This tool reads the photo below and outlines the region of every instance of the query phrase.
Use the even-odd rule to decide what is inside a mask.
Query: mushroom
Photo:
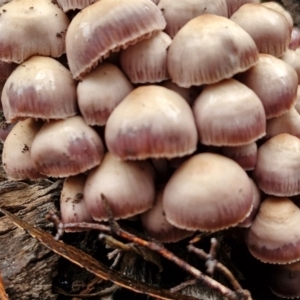
[[[242,6],[229,18],[242,27],[253,38],[260,53],[265,53],[273,55],[276,57],[280,57],[288,48],[291,38],[291,28],[286,18],[282,13],[266,7],[260,4],[250,3]]]
[[[115,65],[108,63],[102,63],[80,81],[77,88],[78,105],[81,113],[85,121],[88,125],[105,125],[109,116],[115,107],[133,90],[133,86],[122,71]]]
[[[300,259],[300,230],[298,225],[300,221],[300,209],[288,198],[267,197],[261,204],[258,213],[251,226],[247,232],[245,237],[246,243],[251,254],[256,258],[266,263],[281,264],[291,263]]]
[[[233,79],[227,79],[218,83],[206,86],[196,99],[193,105],[193,110],[198,131],[199,141],[205,145],[224,146],[239,146],[251,143],[265,135],[266,119],[264,109],[260,100],[253,91],[243,84]]]
[[[30,179],[32,180],[44,178],[45,176],[41,174],[36,167],[31,155],[32,147],[33,140],[43,124],[41,121],[37,122],[31,118],[26,119],[26,120],[18,122],[12,129],[5,140],[3,147],[2,158],[3,167],[9,179],[14,180],[19,180]]]
[[[71,10],[75,10],[79,9],[80,10],[100,0],[56,0],[58,5],[61,7],[64,12],[67,12]]]
[[[297,49],[295,50],[287,49],[283,55],[279,58],[289,65],[296,71],[298,78],[298,84],[300,84],[300,53]]]
[[[29,117],[37,119],[39,118],[47,120],[52,119],[62,119],[73,116],[77,113],[76,91],[76,85],[69,70],[53,58],[40,56],[34,56],[29,59],[17,67],[7,80],[4,86],[1,99],[6,120],[10,123],[22,119]]]
[[[149,38],[155,33],[165,28],[166,24],[161,12],[155,4],[149,0],[126,0],[122,1],[116,0],[101,0],[87,7],[74,17],[69,26],[66,37],[66,50],[69,66],[72,74],[75,79],[80,79],[94,67],[111,53],[119,51],[144,39]]]
[[[238,74],[236,78],[254,91],[262,102],[266,114],[266,118],[268,119],[279,116],[285,113],[295,104],[297,96],[298,78],[296,71],[287,63],[269,54],[260,54],[257,64],[242,74]]]
[[[260,0],[226,0],[227,5],[228,9],[228,18],[230,18],[232,14],[236,11],[243,5],[249,3],[260,3]]]
[[[0,61],[20,63],[34,55],[39,55],[56,57],[60,57],[65,51],[65,35],[69,24],[69,20],[62,10],[51,0],[15,0],[2,6],[0,10],[1,15],[0,22],[1,31],[0,42]]]
[[[167,183],[163,195],[163,208],[167,221],[176,227],[188,230],[215,231],[228,228],[236,225],[245,219],[251,211],[252,207],[253,193],[253,188],[251,182],[246,173],[237,163],[227,157],[211,153],[202,153],[193,156],[187,160],[176,170]]]
[[[179,1],[167,0],[159,0],[158,7],[162,12],[167,23],[165,31],[172,39],[176,35],[179,30],[189,21],[194,18],[200,15],[207,14],[219,15],[228,18],[226,0],[213,0],[215,1],[207,0],[201,0],[203,1],[195,0],[183,0]]]
[[[172,40],[166,33],[162,32],[158,32],[148,39],[139,42],[134,45],[130,46],[126,50],[121,51],[120,56],[120,62],[122,69],[126,74],[129,78],[132,83],[151,83],[160,82],[164,80],[169,79],[170,77],[167,71],[167,51],[169,47],[172,42]]]
[[[91,214],[94,220],[99,221],[108,220],[108,216],[102,200],[102,195],[105,197],[115,219],[124,219],[141,213],[153,206],[155,194],[153,169],[147,161],[122,161],[109,152],[105,154],[102,164],[91,171],[88,175],[84,189],[84,196],[88,210]]]
[[[83,174],[79,174],[74,176],[69,177],[64,180],[63,186],[60,197],[60,205],[61,219],[63,224],[67,223],[86,222],[92,222],[93,218],[87,209],[83,193],[84,191],[84,187],[86,180],[86,176]],[[78,231],[80,230],[66,229],[66,232]]]
[[[105,139],[107,147],[111,153],[123,159],[169,158],[182,156],[193,153],[196,149],[197,141],[197,132],[191,108],[185,100],[178,94],[166,88],[159,86],[150,85],[136,88],[116,107],[108,118],[105,130]]]
[[[283,133],[275,136],[270,139],[258,148],[257,160],[253,174],[254,180],[262,191],[270,195],[285,197],[296,195],[300,193],[300,175],[299,171],[300,165],[300,139],[287,133]]]
[[[211,84],[233,76],[235,74],[246,70],[255,64],[258,59],[258,52],[255,44],[252,38],[242,28],[232,21],[220,16],[206,14],[197,17],[191,20],[180,29],[174,38],[168,53],[168,70],[173,82],[182,87],[188,88],[193,85]]]
[[[38,170],[43,174],[54,177],[66,177],[78,174],[86,171],[100,164],[104,154],[104,149],[103,144],[98,134],[93,129],[88,126],[80,116],[76,116],[63,120],[53,120],[45,123],[33,140],[31,151],[32,158]]]
[[[300,45],[300,28],[296,26],[294,26],[292,30],[291,36],[291,40],[289,45],[289,49],[294,50],[296,50]]]
[[[160,188],[156,193],[156,200],[154,206],[145,212],[140,215],[141,222],[145,230],[150,236],[163,243],[168,243],[177,242],[192,235],[194,231],[189,231],[178,228],[172,225],[166,220],[165,215],[163,209],[162,199],[163,195],[163,188]]]

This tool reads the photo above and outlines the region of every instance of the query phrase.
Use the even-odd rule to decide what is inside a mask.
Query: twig
[[[193,279],[186,281],[170,289],[171,292],[173,293],[178,292],[183,289],[187,287],[188,286],[194,285],[199,281],[196,279]]]

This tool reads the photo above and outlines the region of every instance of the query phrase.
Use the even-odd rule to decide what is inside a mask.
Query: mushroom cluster
[[[256,0],[188,0],[177,1],[167,0],[114,0],[88,1],[14,0],[0,7],[0,84],[3,113],[8,123],[17,123],[5,140],[2,157],[4,169],[11,180],[37,179],[47,177],[65,178],[61,199],[62,222],[87,221],[106,221],[108,217],[102,201],[103,194],[116,219],[124,219],[138,215],[147,233],[162,242],[174,242],[192,235],[196,230],[213,232],[237,226],[246,228],[246,243],[251,253],[265,263],[287,264],[300,260],[300,209],[289,198],[300,193],[300,176],[297,168],[300,163],[300,88],[300,34],[288,12],[275,2],[260,3]],[[300,291],[277,289],[276,284],[271,291],[283,297],[300,297]],[[279,281],[286,269],[279,270],[274,282]]]

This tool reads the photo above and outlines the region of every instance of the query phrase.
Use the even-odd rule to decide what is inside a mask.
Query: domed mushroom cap
[[[141,41],[134,45],[127,48],[120,53],[120,61],[122,69],[126,74],[129,78],[132,83],[151,83],[160,82],[164,80],[169,79],[170,77],[167,71],[167,51],[169,47],[172,42],[172,40],[166,33],[162,32],[158,32],[148,39]]]
[[[291,36],[291,40],[289,45],[289,49],[294,50],[296,50],[300,45],[300,28],[296,26],[294,26],[292,30]]]
[[[296,71],[287,63],[269,54],[260,54],[257,64],[245,72],[237,75],[237,79],[254,91],[262,102],[264,107],[267,119],[279,116],[285,113],[295,104],[297,95],[298,79]]]
[[[227,79],[215,84],[206,86],[196,99],[193,106],[193,110],[198,131],[199,141],[205,145],[224,146],[238,146],[247,144],[253,142],[265,135],[266,122],[264,109],[260,100],[253,91],[243,84],[233,79]]]
[[[113,154],[123,159],[136,159],[157,158],[164,157],[169,158],[187,155],[195,151],[197,143],[197,132],[196,127],[191,109],[186,101],[178,94],[164,87],[150,85],[136,88],[116,107],[108,119],[105,130],[105,138],[108,149]]]
[[[225,0],[213,0],[215,1],[207,0],[201,0],[203,1],[195,0],[183,0],[179,1],[169,0],[160,0],[157,7],[161,9],[167,24],[165,31],[172,39],[176,34],[187,22],[196,17],[200,15],[206,14],[219,15],[224,17],[228,17],[227,10],[227,5]]]
[[[245,172],[239,165],[229,158],[217,154],[207,153],[202,153],[191,157],[178,168],[167,183],[163,195],[163,207],[167,221],[179,228],[190,230],[215,231],[234,226],[245,219],[252,209],[252,205],[253,191],[250,180]]]
[[[172,225],[166,220],[163,209],[162,200],[163,193],[163,189],[157,190],[156,199],[154,206],[147,211],[140,215],[140,218],[144,229],[150,236],[163,243],[167,243],[176,242],[188,237],[194,233],[191,231],[184,230],[176,227]]]
[[[50,0],[15,0],[1,7],[0,28],[1,26],[0,47],[0,61],[21,63],[31,56],[38,55],[58,57],[65,53],[65,36],[69,22],[68,18],[61,9]]]
[[[300,175],[299,171],[300,165],[300,139],[289,134],[283,133],[273,137],[258,148],[257,160],[255,168],[253,173],[254,179],[262,191],[270,195],[287,197],[299,194],[300,192]]]
[[[268,8],[260,4],[249,3],[242,6],[229,18],[239,25],[253,38],[260,53],[267,53],[279,57],[287,50],[291,37],[291,28],[285,16],[277,11]]]
[[[299,227],[300,217],[300,210],[289,198],[281,198],[269,197],[261,203],[258,213],[246,235],[246,243],[251,254],[258,259],[266,263],[271,263],[284,264],[293,262],[300,259],[300,231]]]
[[[257,155],[257,144],[254,142],[248,144],[240,146],[230,147],[222,147],[221,152],[224,155],[232,159],[238,163],[244,170],[253,170],[256,163]]]
[[[152,34],[165,28],[166,24],[161,12],[155,4],[149,0],[126,0],[122,1],[116,0],[101,0],[87,7],[74,17],[68,29],[66,37],[66,49],[69,65],[74,78],[80,79],[104,58],[108,57],[111,52],[115,52],[128,47],[143,39],[151,37]]]
[[[44,124],[43,126],[36,136],[32,144],[31,155],[39,171],[43,174],[54,177],[66,177],[78,174],[90,169],[100,164],[103,156],[104,150],[102,142],[97,133],[90,127],[84,123],[83,119],[79,115],[65,120],[50,121]]]
[[[18,122],[12,129],[5,140],[3,147],[2,157],[3,167],[9,178],[13,180],[20,180],[29,179],[33,180],[38,179],[46,177],[41,174],[37,169],[33,160],[31,156],[32,146],[33,141],[36,135],[44,123],[34,121],[34,119],[29,118],[25,120]]]
[[[271,281],[269,286],[273,294],[277,295],[278,297],[285,298],[300,298],[300,288],[299,284],[300,278],[300,262],[298,261],[290,264],[278,265],[272,266],[272,272]]]
[[[61,219],[63,224],[67,223],[86,222],[92,222],[93,218],[87,209],[83,193],[84,191],[84,187],[86,180],[86,176],[83,174],[77,174],[79,175],[69,177],[64,180],[63,186],[60,197],[60,205]],[[81,231],[79,230],[66,229],[67,232],[76,231]]]
[[[34,56],[27,60],[17,67],[7,80],[4,86],[1,99],[3,107],[4,114],[8,122],[12,122],[29,117],[45,119],[63,119],[70,116],[74,116],[77,112],[76,93],[76,85],[69,70],[53,58],[40,56]]]
[[[300,54],[297,48],[296,50],[287,49],[283,55],[279,58],[289,65],[296,71],[298,78],[298,84],[300,84]]]
[[[107,201],[108,205],[116,219],[122,219],[130,217],[148,210],[153,205],[155,193],[153,170],[148,162],[144,161],[122,161],[108,152],[105,155],[103,161],[100,166],[91,171],[88,175],[84,190],[84,195],[87,207],[94,220],[100,221],[108,219],[107,213],[101,197],[102,194]]]
[[[226,0],[227,5],[228,9],[228,17],[230,18],[232,14],[236,11],[243,5],[249,3],[260,3],[260,0]]]
[[[134,88],[123,72],[115,65],[108,63],[101,64],[91,72],[84,77],[79,83],[77,89],[78,105],[81,113],[85,121],[88,125],[105,125],[109,116],[113,110]]]
[[[56,0],[58,5],[61,7],[64,12],[66,12],[70,10],[82,9],[100,0]]]
[[[235,74],[246,70],[255,64],[258,58],[258,52],[255,44],[252,38],[239,26],[230,20],[220,16],[206,14],[193,19],[181,28],[174,38],[168,53],[168,70],[171,77],[172,81],[182,87],[189,87],[193,85],[198,85],[215,83],[223,79],[232,77]]]

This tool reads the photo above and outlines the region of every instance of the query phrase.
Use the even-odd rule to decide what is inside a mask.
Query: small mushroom
[[[197,143],[197,132],[191,108],[185,100],[178,94],[166,88],[159,86],[150,85],[136,88],[116,107],[108,118],[105,130],[105,139],[107,147],[111,153],[123,159],[169,158],[178,157],[193,153],[196,149]]]
[[[260,4],[250,3],[242,6],[229,18],[239,25],[252,37],[255,42],[259,52],[273,55],[276,57],[280,57],[288,48],[291,38],[291,28],[286,18],[282,13],[266,7]]]
[[[153,169],[147,161],[122,161],[109,152],[105,154],[102,164],[91,171],[88,175],[84,189],[84,196],[88,210],[91,214],[94,220],[99,221],[108,220],[108,216],[102,200],[102,194],[105,198],[108,205],[112,212],[115,219],[125,219],[141,213],[153,206],[155,194]]]
[[[60,197],[60,205],[61,219],[63,224],[67,223],[88,222],[92,222],[93,218],[87,209],[85,201],[83,191],[84,193],[84,187],[86,180],[86,176],[83,174],[79,174],[74,176],[69,177],[64,180],[63,186]],[[70,232],[74,231],[73,229],[66,229],[66,232]],[[81,230],[74,230],[79,231]]]
[[[260,3],[260,0],[226,0],[227,5],[228,9],[228,18],[230,18],[232,14],[236,11],[243,5],[249,3]]]
[[[252,90],[243,84],[233,79],[227,79],[215,84],[207,85],[196,99],[193,105],[193,110],[198,131],[199,141],[205,145],[224,146],[239,146],[251,143],[264,136],[266,127],[266,120],[264,108],[260,100]]]
[[[66,35],[66,52],[70,69],[75,79],[80,79],[101,61],[113,52],[117,52],[144,39],[149,38],[155,33],[165,28],[166,24],[161,12],[155,4],[149,0],[126,0],[122,1],[116,0],[101,0],[87,7],[77,14],[71,22]]]
[[[294,196],[300,193],[300,175],[299,171],[300,165],[300,139],[287,133],[283,133],[275,136],[270,139],[258,148],[257,160],[253,174],[254,179],[260,189],[267,194],[284,197]]]
[[[35,165],[31,155],[32,147],[33,140],[43,124],[41,121],[37,122],[33,119],[29,118],[25,120],[18,122],[12,129],[5,140],[3,147],[2,157],[3,167],[9,179],[15,180],[19,180],[30,179],[32,180],[44,178],[45,176],[40,173]]]
[[[76,85],[69,70],[53,58],[40,56],[34,56],[29,59],[17,67],[7,80],[4,86],[1,98],[4,114],[8,123],[14,122],[20,119],[31,117],[36,119],[40,118],[45,120],[54,119],[62,119],[73,116],[77,113],[76,91]]]
[[[115,65],[108,63],[102,63],[80,81],[77,88],[78,105],[81,113],[85,121],[88,125],[105,125],[109,116],[115,107],[133,90],[133,86],[122,71]]]
[[[253,189],[251,182],[246,173],[237,163],[227,157],[211,153],[202,153],[193,156],[184,162],[175,172],[168,181],[163,194],[163,208],[167,221],[176,227],[188,230],[215,231],[225,229],[236,225],[245,219],[252,209]]]
[[[291,263],[300,259],[300,229],[298,225],[300,221],[300,210],[290,199],[285,198],[267,197],[261,204],[258,213],[251,226],[247,232],[245,237],[246,243],[251,254],[258,259],[265,263],[282,264]]]
[[[92,128],[88,126],[80,116],[75,116],[64,120],[53,120],[46,123],[43,126],[35,137],[32,144],[31,153],[33,159],[38,170],[43,174],[54,177],[66,177],[75,175],[86,171],[100,164],[104,154],[104,148],[100,137]]]
[[[65,51],[65,36],[69,23],[68,17],[64,13],[52,0],[15,0],[2,6],[0,11],[1,15],[0,22],[1,31],[0,42],[0,61],[20,63],[34,55],[39,55],[56,57],[60,57]]]
[[[232,21],[224,17],[209,14],[205,14],[197,17],[191,20],[180,29],[174,38],[168,53],[168,70],[173,82],[182,87],[188,88],[193,85],[211,84],[233,76],[235,74],[246,70],[255,64],[258,59],[258,52],[255,44],[252,38],[242,28]]]

